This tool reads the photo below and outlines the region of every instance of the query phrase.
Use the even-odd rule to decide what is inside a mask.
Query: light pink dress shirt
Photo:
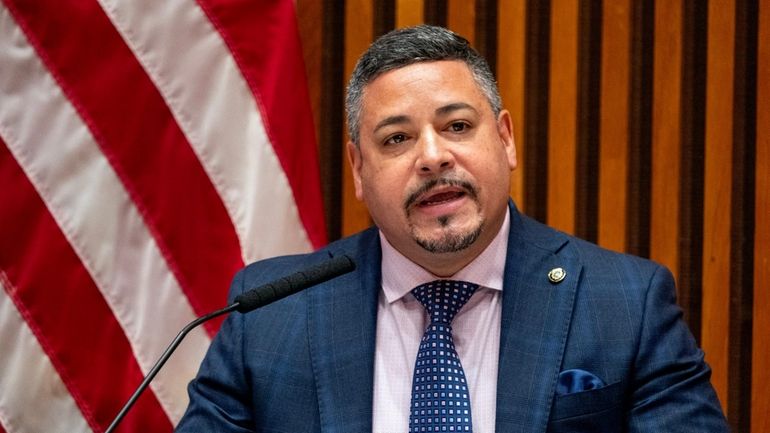
[[[379,293],[374,376],[373,433],[399,433],[408,432],[413,371],[420,340],[429,322],[428,313],[409,291],[416,286],[439,278],[412,262],[394,249],[380,232],[382,248],[382,291]],[[501,320],[503,277],[511,215],[507,214],[499,232],[487,248],[473,261],[449,279],[473,282],[481,286],[453,320],[453,334],[456,347],[469,385],[474,433],[493,433],[495,426],[497,376]]]

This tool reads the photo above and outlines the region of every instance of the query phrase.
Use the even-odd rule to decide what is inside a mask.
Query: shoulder
[[[647,280],[656,274],[665,275],[671,274],[664,266],[651,260],[633,255],[610,250],[599,246],[593,243],[550,227],[522,214],[518,214],[516,225],[520,238],[519,242],[528,245],[532,248],[536,248],[548,251],[558,256],[573,258],[582,265],[584,272],[589,274],[604,273],[617,276],[626,275],[637,279],[641,278]]]

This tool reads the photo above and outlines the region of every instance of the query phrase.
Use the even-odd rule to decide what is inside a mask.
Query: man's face
[[[359,148],[348,142],[348,153],[353,170],[356,196],[365,202],[373,219],[393,246],[407,257],[437,275],[451,275],[475,258],[494,238],[504,219],[507,206],[510,172],[517,166],[510,116],[505,110],[496,119],[488,101],[474,80],[469,68],[461,61],[436,61],[418,63],[384,73],[364,87],[361,111]]]

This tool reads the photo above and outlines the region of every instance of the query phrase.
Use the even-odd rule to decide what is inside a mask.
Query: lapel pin
[[[550,282],[556,284],[561,282],[566,276],[566,272],[563,268],[559,267],[552,269],[548,274],[548,278]]]

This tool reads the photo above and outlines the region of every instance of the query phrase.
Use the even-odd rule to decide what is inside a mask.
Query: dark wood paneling
[[[753,239],[754,229],[755,185],[756,121],[757,11],[757,1],[738,0],[736,4],[733,131],[733,172],[731,220],[730,307],[730,321],[728,345],[728,410],[733,431],[750,431],[751,407],[752,313],[753,287],[754,245]]]
[[[700,342],[702,307],[702,287],[704,203],[704,144],[706,93],[706,76],[703,72],[706,68],[707,22],[708,11],[706,2],[689,0],[685,2],[684,16],[682,88],[681,153],[681,163],[679,233],[679,246],[678,287],[679,301],[684,310],[685,318],[696,337]]]
[[[601,1],[582,0],[579,7],[578,47],[577,148],[575,178],[575,235],[591,242],[597,242],[598,202],[599,172],[599,136],[600,114],[601,84],[602,69],[601,64],[603,10]]]
[[[628,181],[626,238],[628,252],[644,257],[650,257],[651,177],[652,139],[652,114],[653,72],[655,20],[654,3],[643,0],[633,0],[631,73],[631,92],[630,99]]]
[[[550,51],[550,0],[527,2],[527,11],[525,83],[526,94],[525,103],[525,116],[527,124],[524,130],[524,135],[527,148],[522,162],[526,168],[524,172],[524,191],[525,208],[528,215],[542,222],[546,222],[549,204],[548,197],[548,147],[549,135],[548,124],[550,68],[549,63]]]
[[[342,152],[343,130],[343,84],[342,80],[343,68],[343,34],[336,30],[343,25],[344,17],[341,9],[333,5],[331,1],[299,0],[297,4],[298,19],[308,80],[308,85],[314,117],[318,142],[319,166],[328,239],[333,240],[339,238],[341,233]]]
[[[447,0],[425,0],[424,5],[424,14],[425,22],[429,24],[447,27]]]
[[[497,0],[476,0],[475,23],[475,47],[483,57],[484,56],[493,72],[497,70],[497,22],[498,4]]]
[[[755,215],[753,289],[753,321],[751,375],[751,433],[764,433],[770,431],[770,127],[770,50],[770,1],[761,1],[758,6],[757,57],[756,77],[757,81],[756,102]]]

